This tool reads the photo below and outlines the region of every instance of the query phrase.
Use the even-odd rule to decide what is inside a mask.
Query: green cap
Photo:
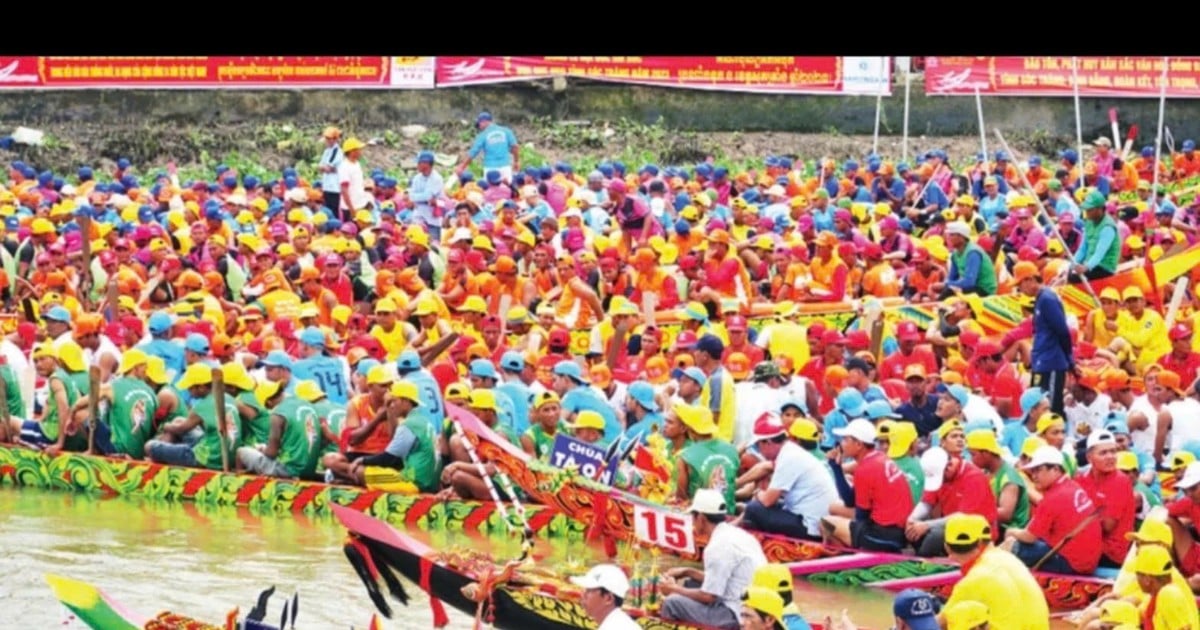
[[[1093,190],[1086,195],[1081,205],[1082,210],[1088,210],[1096,208],[1103,208],[1106,204],[1106,200],[1103,194],[1096,190]]]
[[[852,206],[852,200],[847,197],[840,197],[836,203],[836,207],[840,209],[850,209]]]
[[[829,199],[829,193],[825,188],[821,187],[816,192],[814,196],[819,199]]]
[[[1047,184],[1048,190],[1061,191],[1063,188],[1061,181],[1056,179],[1051,179]]]

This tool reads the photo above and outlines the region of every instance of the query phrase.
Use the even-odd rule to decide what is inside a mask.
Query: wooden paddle
[[[1102,509],[1097,508],[1094,512],[1084,519],[1074,528],[1058,543],[1054,546],[1040,559],[1031,567],[1031,571],[1036,572],[1044,563],[1061,550],[1064,545],[1071,540],[1085,528],[1102,513]]]
[[[99,391],[101,371],[100,367],[94,365],[89,368],[88,379],[89,377],[88,410],[88,445],[87,454],[94,454],[95,442],[95,432],[96,426],[99,421]]]
[[[214,369],[212,375],[213,394],[216,407],[217,421],[223,472],[230,472],[227,438],[227,424],[228,420],[225,407],[225,394],[222,370]]]

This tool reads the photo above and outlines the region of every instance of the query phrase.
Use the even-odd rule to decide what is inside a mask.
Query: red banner
[[[1010,96],[1073,96],[1076,74],[1080,95],[1087,97],[1159,97],[1162,85],[1163,57],[1119,57],[927,57],[925,64],[926,95],[973,95],[977,89],[983,95]],[[1200,98],[1200,57],[1170,57],[1167,68],[1167,97]]]
[[[398,58],[375,56],[319,56],[305,57],[265,56],[261,57],[0,57],[0,89],[195,89],[218,88],[227,89],[366,88],[433,87],[433,58]],[[418,75],[422,69],[428,75],[426,82]],[[405,68],[403,77],[397,68]]]
[[[576,57],[437,57],[437,83],[439,87],[460,86],[565,77],[682,88],[769,93],[819,94],[890,94],[891,63],[888,57],[665,57],[580,56]]]

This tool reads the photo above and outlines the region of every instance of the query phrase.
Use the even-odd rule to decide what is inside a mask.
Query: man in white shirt
[[[730,630],[740,629],[741,596],[751,584],[755,570],[767,562],[759,542],[748,532],[727,522],[728,511],[722,492],[704,487],[697,491],[688,510],[692,515],[694,532],[697,538],[708,537],[708,542],[703,551],[703,571],[687,567],[675,567],[669,570],[660,585],[660,591],[664,596],[661,614],[666,621],[680,621]]]
[[[1068,439],[1074,441],[1086,437],[1095,431],[1102,430],[1111,410],[1112,402],[1110,397],[1098,390],[1099,382],[1098,378],[1087,375],[1083,378],[1077,379],[1073,389],[1070,403],[1065,406],[1064,415],[1068,423]],[[1082,429],[1082,425],[1087,425],[1088,429]]]
[[[326,147],[321,156],[318,165],[318,170],[321,174],[321,188],[323,192],[323,205],[336,213],[340,207],[341,189],[338,174],[338,168],[343,160],[342,152],[338,144],[341,134],[339,129],[331,126],[326,128],[322,134]],[[349,219],[343,215],[338,218],[344,222]]]
[[[421,151],[417,157],[417,174],[411,178],[408,193],[408,197],[413,209],[413,222],[423,224],[431,238],[435,242],[441,242],[441,221],[436,204],[444,188],[444,183],[440,175],[433,169],[434,155],[431,151]]]
[[[1169,370],[1161,370],[1156,377],[1162,408],[1157,417],[1157,428],[1153,453],[1156,462],[1162,462],[1167,453],[1163,447],[1168,447],[1171,454],[1184,450],[1186,446],[1200,441],[1200,402],[1188,396],[1178,374]]]
[[[362,150],[367,145],[353,136],[343,143],[341,149],[345,157],[338,167],[337,173],[341,195],[340,199],[339,212],[346,217],[353,217],[356,211],[370,207],[373,198],[365,191],[363,174],[359,159]]]
[[[755,444],[763,458],[774,467],[768,487],[755,492],[754,497],[747,505],[741,522],[744,528],[799,538],[820,539],[819,525],[822,517],[828,515],[830,506],[839,499],[829,467],[790,439],[778,416],[769,413],[754,428]]]
[[[572,583],[584,589],[581,603],[588,616],[598,624],[598,630],[637,630],[641,627],[621,608],[630,586],[627,576],[620,567],[610,564],[602,564],[594,567],[583,576],[569,578]]]

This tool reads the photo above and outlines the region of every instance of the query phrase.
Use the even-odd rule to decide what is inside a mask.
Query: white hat
[[[1200,462],[1193,462],[1186,467],[1183,477],[1176,483],[1176,487],[1180,489],[1186,490],[1200,483]]]
[[[775,184],[768,188],[765,193],[768,196],[786,196],[786,192],[784,188],[779,184]]]
[[[1088,436],[1085,449],[1090,451],[1093,447],[1104,444],[1117,444],[1114,436],[1110,431],[1104,430],[1099,431],[1095,431]]]
[[[693,497],[692,502],[687,511],[691,513],[712,514],[727,514],[728,510],[723,494],[718,490],[707,488],[698,489]]]
[[[946,235],[957,235],[966,238],[970,238],[970,228],[964,221],[954,221],[946,225],[945,232]]]
[[[469,228],[461,227],[454,231],[449,242],[454,243],[460,241],[471,241],[473,237]]]
[[[537,186],[527,185],[521,189],[521,197],[526,198],[536,196],[540,194]]]
[[[574,584],[585,589],[591,589],[595,588],[602,589],[620,598],[624,598],[630,586],[629,581],[625,573],[620,567],[610,564],[601,564],[595,566],[584,575],[580,577],[573,577],[569,580]]]
[[[298,187],[288,190],[285,194],[285,199],[291,202],[301,204],[306,204],[308,200],[307,192],[303,189]]]
[[[920,458],[921,467],[925,477],[924,490],[932,492],[939,490],[943,484],[945,471],[949,458],[947,451],[940,447],[930,447]]]
[[[840,437],[850,437],[866,444],[874,444],[876,437],[876,431],[874,425],[862,418],[850,421],[846,427],[833,429],[833,435]]]
[[[565,219],[573,217],[579,218],[583,217],[581,212],[578,208],[572,207],[565,210],[560,216],[561,218]]]
[[[1030,462],[1022,468],[1027,470],[1046,465],[1056,465],[1065,469],[1064,460],[1064,454],[1058,449],[1049,445],[1039,446],[1033,454]],[[1197,471],[1197,477],[1200,478],[1200,468]]]

